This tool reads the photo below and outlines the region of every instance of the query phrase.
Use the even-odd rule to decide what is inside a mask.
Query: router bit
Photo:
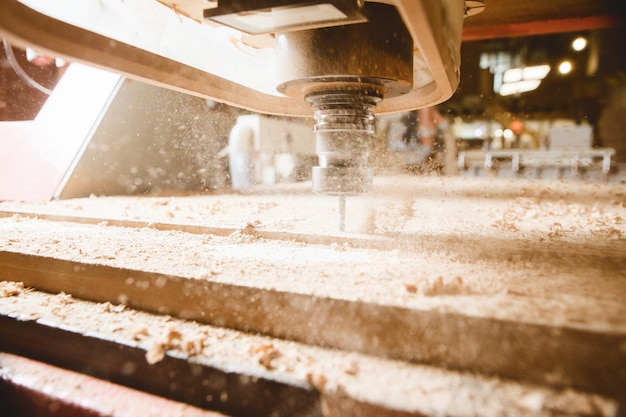
[[[276,90],[285,95],[304,99],[311,105],[316,123],[314,128],[319,165],[312,169],[313,192],[339,196],[339,223],[341,231],[345,231],[345,208],[346,196],[363,194],[372,190],[373,170],[367,166],[371,140],[375,130],[375,120],[374,111],[380,100],[405,94],[411,90],[413,81],[413,41],[395,7],[384,4],[367,2],[362,8],[368,22],[335,27],[280,33],[277,37],[277,74],[280,82]]]
[[[373,170],[367,166],[370,149],[371,138],[374,133],[374,119],[373,109],[382,96],[375,85],[368,89],[361,86],[358,91],[341,89],[309,94],[305,98],[314,109],[316,144],[316,151],[320,165],[313,168],[312,174],[313,192],[339,196],[339,223],[341,231],[345,231],[345,199],[347,195],[357,195],[367,192],[371,189],[373,180]]]
[[[345,195],[340,195],[339,198],[339,225],[340,231],[344,232],[345,230],[345,210],[346,200]]]

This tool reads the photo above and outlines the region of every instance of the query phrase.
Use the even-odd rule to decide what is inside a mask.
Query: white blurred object
[[[587,124],[576,124],[573,122],[562,121],[558,122],[555,122],[549,131],[548,135],[549,141],[549,150],[570,151],[583,151],[588,150],[592,147],[593,137],[593,130],[591,126]]]
[[[232,185],[234,189],[243,189],[258,184],[272,184],[278,182],[293,180],[298,158],[315,155],[315,147],[311,120],[306,119],[300,120],[292,120],[256,115],[243,115],[238,117],[237,121],[230,133],[228,150]]]
[[[255,140],[254,130],[248,125],[237,123],[230,132],[229,139],[229,166],[232,185],[233,189],[241,189],[250,187],[256,183],[255,166],[254,154],[255,148],[254,144]]]

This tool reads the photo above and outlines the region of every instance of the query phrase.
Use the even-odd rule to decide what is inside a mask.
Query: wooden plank
[[[95,304],[64,295],[51,295],[10,286],[4,282],[1,287],[5,295],[0,298],[0,349],[85,373],[171,399],[237,416],[353,416],[391,416],[396,417],[432,415],[525,415],[529,416],[586,415],[612,416],[616,414],[617,402],[605,397],[569,389],[557,389],[468,373],[462,373],[331,349],[326,349],[204,325],[174,318],[148,314],[108,303]]]
[[[165,357],[157,363],[149,364],[145,358],[145,350],[133,346],[97,336],[98,329],[93,329],[94,335],[86,335],[52,325],[41,324],[33,321],[24,322],[4,315],[0,317],[0,348],[6,352],[23,355],[51,364],[90,375],[169,399],[233,416],[271,416],[275,415],[307,417],[320,415],[319,395],[308,388],[284,383],[239,372],[227,372],[217,368],[190,363],[185,358]],[[290,397],[293,401],[284,401]]]
[[[130,307],[220,326],[311,344],[384,357],[478,372],[555,386],[570,387],[621,397],[624,393],[621,387],[626,385],[626,354],[623,349],[626,333],[583,330],[558,326],[536,325],[434,311],[411,309],[295,293],[178,277],[169,275],[2,251],[0,255],[0,269],[4,277],[23,282],[27,286],[54,293],[66,292],[83,299],[103,302],[124,303]]]
[[[447,235],[421,234],[417,236],[406,235],[401,240],[394,236],[356,234],[346,235],[337,230],[337,234],[318,234],[288,230],[268,230],[250,227],[248,231],[239,228],[205,224],[200,224],[196,221],[191,221],[185,224],[162,221],[134,220],[128,218],[81,216],[70,212],[63,214],[48,212],[42,207],[38,207],[38,212],[15,210],[8,208],[0,211],[0,219],[11,217],[41,219],[56,222],[67,222],[90,225],[104,225],[116,227],[147,228],[162,231],[176,231],[193,234],[226,237],[240,232],[247,233],[256,238],[274,241],[296,242],[311,245],[344,245],[360,249],[420,251],[425,249],[457,252],[459,259],[471,261],[477,258],[494,260],[519,257],[535,262],[548,261],[557,264],[569,264],[569,259],[558,259],[558,254],[566,253],[575,254],[577,265],[584,267],[602,265],[614,269],[626,268],[626,260],[620,248],[604,248],[601,253],[588,253],[589,248],[594,246],[588,243],[564,242],[557,249],[546,246],[537,251],[537,247],[528,245],[528,241],[502,238],[497,253],[493,251],[493,241],[498,239],[491,238],[492,244],[485,246],[483,237],[451,237]],[[471,248],[471,252],[467,253],[467,248]]]

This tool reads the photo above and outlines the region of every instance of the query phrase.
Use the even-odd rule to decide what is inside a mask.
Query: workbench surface
[[[378,357],[512,378],[542,385],[576,388],[624,400],[617,386],[626,382],[626,227],[626,190],[623,185],[399,176],[377,178],[372,195],[348,198],[346,232],[338,231],[338,199],[310,194],[305,183],[251,191],[245,194],[157,195],[134,197],[99,197],[42,203],[7,202],[0,204],[0,263],[6,278],[46,291],[176,316],[222,327]]]

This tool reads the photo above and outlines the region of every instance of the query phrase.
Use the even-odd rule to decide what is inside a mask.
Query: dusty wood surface
[[[319,345],[562,386],[572,386],[616,396],[624,384],[626,273],[624,188],[618,185],[453,180],[404,177],[378,180],[376,193],[372,197],[349,200],[348,234],[336,230],[336,199],[309,195],[304,186],[291,187],[288,194],[219,195],[134,198],[94,198],[38,204],[2,203],[5,218],[0,221],[1,269],[11,278],[51,292],[67,291],[76,296],[101,301],[122,302],[138,308]]]
[[[6,276],[23,282],[28,286],[54,292],[67,291],[78,297],[100,301],[122,302],[132,307],[246,331],[257,332],[291,340],[375,355],[497,375],[557,386],[570,386],[610,395],[621,395],[621,387],[626,379],[624,372],[623,333],[594,331],[535,325],[431,311],[425,311],[306,295],[282,291],[267,290],[235,285],[201,282],[168,275],[54,260],[48,258],[16,256],[4,251],[0,256],[0,264]]]
[[[498,415],[518,416],[589,415],[612,416],[617,412],[617,402],[598,395],[590,395],[570,389],[556,389],[430,367],[350,352],[328,349],[257,335],[204,325],[161,315],[153,315],[115,304],[85,302],[65,294],[52,295],[26,289],[18,284],[5,282],[0,285],[0,345],[3,350],[16,351],[52,363],[86,372],[125,385],[136,386],[159,395],[234,415],[299,415],[350,416],[358,410],[362,416],[413,416],[426,415],[449,416]]]

